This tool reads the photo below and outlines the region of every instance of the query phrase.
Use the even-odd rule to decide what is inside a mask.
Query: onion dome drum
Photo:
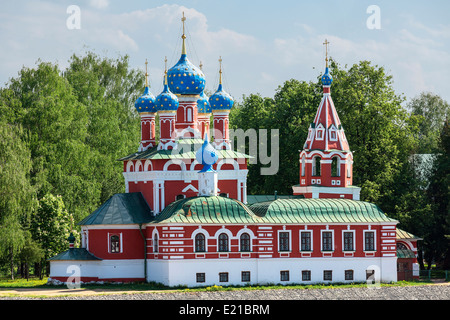
[[[145,88],[144,94],[138,98],[135,102],[135,106],[136,110],[140,113],[143,112],[155,113],[156,111],[155,98],[153,94],[149,91],[149,87],[147,85]]]
[[[332,77],[329,72],[329,69],[330,68],[326,67],[325,72],[321,78],[322,82],[322,85],[327,86],[331,85],[332,81],[333,81]]]
[[[223,91],[222,84],[220,83],[217,91],[209,98],[209,102],[212,109],[213,110],[229,110],[233,107],[234,101],[233,99],[227,92]]]
[[[167,83],[167,79],[165,79],[165,83],[163,91],[157,96],[155,102],[157,111],[176,111],[178,108],[179,102],[177,96],[172,93],[169,89]]]

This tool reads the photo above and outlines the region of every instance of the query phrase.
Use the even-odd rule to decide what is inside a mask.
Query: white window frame
[[[284,253],[288,252],[292,252],[292,237],[291,230],[278,230],[277,235],[277,240],[278,248],[277,246],[278,252]],[[289,250],[285,250],[281,251],[280,248],[280,233],[281,233],[284,232],[288,233],[289,246]]]
[[[315,139],[321,141],[325,139],[325,128],[321,125],[323,124],[319,124],[319,126],[317,127],[315,131],[316,131]]]
[[[299,246],[300,252],[312,252],[313,250],[313,231],[311,230],[300,230],[299,235]],[[302,250],[302,233],[310,233],[310,250]]]
[[[321,248],[321,252],[334,252],[335,250],[334,230],[327,229],[321,230],[321,244],[320,242]],[[323,247],[323,233],[325,232],[331,232],[331,250],[324,250]]]
[[[337,141],[338,139],[338,133],[336,127],[333,125],[332,125],[329,130],[329,140],[332,141]],[[332,134],[333,132],[335,136],[333,139]]]
[[[366,252],[376,252],[377,250],[377,235],[376,230],[370,229],[366,229],[368,230],[363,230],[363,251]],[[369,233],[367,232],[372,232],[374,235],[374,249],[372,250],[366,250],[366,240],[365,242],[366,237],[366,233]]]
[[[108,232],[107,237],[108,253],[114,254],[119,253],[123,253],[123,236],[122,232]],[[111,252],[111,237],[115,235],[118,235],[119,237],[119,252]]]
[[[349,230],[347,229],[342,231],[342,251],[345,252],[355,252],[356,245],[355,240],[355,230]],[[344,235],[345,232],[352,233],[352,237],[353,249],[351,250],[345,250]]]

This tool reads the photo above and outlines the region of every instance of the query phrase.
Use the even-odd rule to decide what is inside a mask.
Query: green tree
[[[440,138],[438,142],[438,153],[435,160],[428,190],[428,194],[433,211],[430,225],[424,237],[424,245],[426,254],[425,258],[430,264],[433,259],[446,269],[450,268],[450,251],[449,247],[450,223],[450,145],[450,127],[448,121],[446,121],[441,131]]]
[[[128,56],[123,56],[116,59],[103,58],[91,52],[87,52],[84,56],[73,55],[69,61],[70,65],[63,74],[74,89],[74,93],[79,101],[86,107],[88,118],[86,144],[90,147],[90,151],[93,155],[90,165],[93,169],[94,176],[99,183],[100,193],[99,203],[104,202],[112,195],[123,191],[122,163],[117,161],[118,158],[136,151],[140,140],[140,126],[139,117],[134,107],[134,102],[138,96],[142,94],[144,86],[144,76],[142,72],[134,69],[130,69]]]
[[[19,259],[22,266],[22,274],[28,281],[29,277],[29,269],[31,264],[35,263],[40,262],[44,255],[44,251],[41,247],[39,243],[32,239],[31,233],[28,230],[25,234],[25,243],[19,254]],[[39,270],[37,273],[40,275]],[[39,268],[39,265],[36,266]],[[36,269],[35,272],[36,275]]]
[[[39,207],[31,219],[31,231],[34,239],[43,249],[43,258],[41,261],[41,267],[45,267],[47,259],[63,251],[67,250],[68,246],[68,242],[67,239],[71,232],[75,234],[73,216],[67,210],[61,196],[56,196],[52,194],[48,194],[39,200]]]
[[[439,140],[441,131],[446,120],[450,114],[450,105],[439,96],[430,92],[422,92],[422,93],[410,101],[407,106],[411,111],[412,114],[418,117],[418,122],[419,130],[417,133],[417,137],[418,143],[416,153],[423,154],[435,153],[438,148]]]

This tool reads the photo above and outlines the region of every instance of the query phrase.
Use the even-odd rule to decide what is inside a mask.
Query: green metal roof
[[[140,192],[135,193],[127,193],[115,194],[90,215],[77,224],[80,225],[129,224],[140,224],[149,222],[153,217],[152,212],[146,201]]]
[[[70,249],[55,256],[48,259],[49,260],[53,261],[58,260],[81,260],[85,261],[90,260],[102,260],[89,252],[84,248],[70,248]]]
[[[361,223],[398,222],[395,220],[387,217],[377,205],[366,202],[343,199],[281,199],[253,204],[248,207],[238,200],[215,196],[217,197],[196,197],[183,199],[172,203],[149,223],[261,223],[279,224],[328,223]]]
[[[262,219],[258,217],[241,202],[235,199],[218,196],[205,197],[199,196],[179,200],[172,203],[163,210],[151,223],[260,223]]]
[[[414,258],[416,257],[415,254],[412,250],[406,249],[408,250],[401,249],[397,249],[397,258]]]
[[[278,199],[295,199],[304,198],[304,196],[302,195],[280,195],[274,196],[276,195],[247,195],[247,205],[251,205],[255,203],[270,201],[272,201]]]
[[[178,145],[177,149],[165,150],[157,150],[157,146],[148,149],[144,151],[131,154],[122,158],[118,159],[119,161],[134,160],[144,160],[148,159],[152,160],[163,159],[196,159],[196,151],[200,148],[204,141],[201,139],[179,139],[177,141]],[[231,158],[235,159],[240,158],[251,158],[251,156],[236,151],[230,150],[217,150],[219,158]]]

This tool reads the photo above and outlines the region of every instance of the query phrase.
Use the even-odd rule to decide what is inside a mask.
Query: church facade
[[[76,274],[77,279],[84,282],[98,281],[115,282],[147,281],[161,283],[168,286],[247,285],[275,283],[364,282],[371,279],[383,282],[397,281],[398,245],[408,255],[408,266],[416,265],[417,238],[396,228],[397,221],[386,216],[377,205],[359,200],[359,188],[352,185],[353,156],[331,97],[332,78],[327,67],[322,79],[323,97],[299,157],[300,166],[299,184],[292,187],[294,195],[261,202],[247,203],[247,155],[232,150],[228,129],[228,116],[234,100],[222,87],[222,67],[220,65],[218,90],[209,98],[205,96],[205,78],[202,70],[191,63],[186,54],[183,16],[182,52],[178,63],[164,73],[164,90],[156,97],[150,92],[147,80],[143,95],[136,100],[135,106],[141,118],[141,139],[137,152],[122,158],[125,183],[125,193],[114,195],[81,222],[81,248],[74,248],[72,238],[69,249],[50,259],[50,281],[68,282]],[[155,122],[159,114],[159,139],[156,141]]]

